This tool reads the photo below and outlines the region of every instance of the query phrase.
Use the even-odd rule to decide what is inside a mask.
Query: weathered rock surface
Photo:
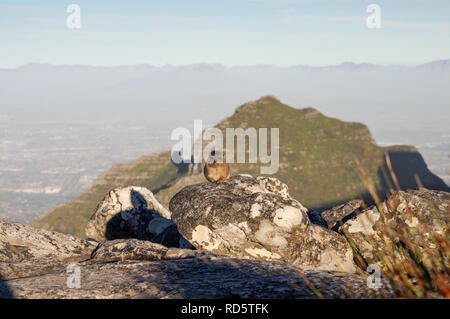
[[[326,271],[302,270],[301,274],[293,265],[281,262],[241,259],[215,255],[188,249],[169,248],[146,241],[141,241],[134,239],[121,239],[100,244],[93,254],[92,259],[78,264],[80,268],[80,288],[69,288],[67,284],[69,274],[64,269],[39,276],[0,281],[0,298],[173,298],[317,298],[311,287],[315,288],[326,298],[365,297],[383,296],[392,297],[392,291],[386,282],[381,289],[373,290],[367,288],[366,280],[362,277],[345,273]]]
[[[30,226],[0,219],[0,279],[8,279],[36,275],[48,272],[62,267],[66,267],[69,263],[82,261],[90,258],[90,254],[97,247],[94,243],[67,235],[51,231],[44,230]]]
[[[384,224],[377,207],[373,206],[365,210],[353,218],[346,221],[339,229],[340,232],[344,232],[348,234],[359,254],[363,257],[367,264],[379,262],[374,247],[377,247],[382,253],[387,251],[386,245],[383,234],[388,229],[392,229],[398,233],[398,240],[401,240],[399,227],[405,225],[414,233],[418,233],[415,229],[420,228],[421,232],[426,234],[427,238],[420,239],[417,243],[422,252],[427,248],[432,250],[437,247],[431,238],[432,235],[438,234],[444,237],[450,224],[450,193],[442,191],[433,191],[425,189],[417,190],[399,191],[395,192],[385,200],[381,206],[383,210],[385,218]],[[428,253],[424,253],[422,255],[424,263],[429,262],[426,257]]]
[[[107,195],[97,207],[86,227],[86,235],[90,238],[100,241],[122,238],[136,238],[162,244],[169,247],[192,247],[179,233],[176,226],[172,221],[170,212],[157,201],[151,191],[143,187],[129,186],[131,187],[119,188],[110,191]]]
[[[91,261],[98,262],[108,262],[128,260],[151,260],[172,259],[193,257],[206,255],[206,252],[197,250],[173,248],[169,248],[165,246],[147,241],[132,239],[115,239],[117,240],[106,241],[98,245],[97,248],[93,251]]]
[[[363,202],[362,200],[353,200],[346,203],[338,205],[328,210],[321,212],[321,216],[326,223],[329,230],[330,229],[337,230],[341,222],[345,222],[345,218],[352,214],[356,210],[360,208]]]
[[[383,280],[381,289],[369,290],[365,278],[354,273],[356,269],[352,252],[344,236],[325,227],[334,229],[343,221],[338,231],[345,234],[355,248],[356,258],[366,264],[379,263],[373,245],[384,253],[388,249],[385,243],[386,224],[402,242],[401,228],[407,226],[414,234],[420,230],[426,237],[415,243],[422,249],[421,259],[425,265],[431,262],[426,252],[436,248],[432,235],[439,234],[445,240],[450,220],[450,194],[442,191],[414,190],[395,192],[380,205],[387,224],[382,223],[381,213],[373,206],[359,213],[360,201],[352,201],[322,213],[310,212],[289,195],[286,185],[274,178],[238,175],[221,184],[203,183],[186,187],[174,196],[170,203],[172,215],[155,201],[151,192],[144,188],[128,187],[112,191],[99,206],[86,230],[100,239],[116,238],[99,244],[66,235],[0,219],[0,298],[317,298],[316,289],[326,298],[371,297],[396,297],[388,283]],[[72,274],[66,269],[71,263],[80,266],[80,288],[68,288],[68,279]],[[190,246],[188,239],[198,250],[181,248]],[[310,222],[315,219],[322,227]]]
[[[248,175],[232,176],[228,181],[219,184],[209,183],[203,183],[185,187],[170,200],[170,209],[172,213],[172,218],[181,234],[197,248],[220,254],[256,259],[284,261],[306,268],[355,272],[352,252],[345,239],[337,233],[310,223],[307,213],[307,209],[289,196],[287,186],[275,178],[262,177],[254,178]]]

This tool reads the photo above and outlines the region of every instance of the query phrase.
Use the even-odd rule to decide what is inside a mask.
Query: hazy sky
[[[218,1],[210,0],[110,1],[98,0],[92,1],[72,0],[66,1],[0,0],[0,67],[15,67],[31,62],[62,64],[118,65],[147,63],[160,66],[165,64],[220,63],[227,65],[272,64],[283,65],[296,65],[300,64],[319,65],[337,64],[346,61],[386,64],[418,64],[440,59],[450,59],[450,0],[369,0],[234,0]],[[81,29],[70,29],[66,27],[67,7],[71,2],[81,6]],[[367,7],[371,2],[381,6],[381,29],[370,29],[366,27]]]

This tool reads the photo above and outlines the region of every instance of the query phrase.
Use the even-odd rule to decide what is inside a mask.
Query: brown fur
[[[210,154],[213,158],[213,160],[211,161],[207,161],[204,168],[204,175],[208,181],[215,183],[220,183],[224,182],[230,178],[231,174],[231,170],[229,164],[225,162],[225,160],[224,159],[222,163],[218,162],[214,151]]]

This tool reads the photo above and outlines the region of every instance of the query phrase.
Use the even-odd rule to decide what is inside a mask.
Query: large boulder
[[[344,273],[319,270],[300,270],[291,264],[273,261],[264,261],[234,258],[193,250],[165,247],[151,242],[132,239],[120,239],[101,243],[93,254],[92,259],[78,263],[79,286],[68,286],[68,278],[77,272],[68,272],[64,269],[37,276],[0,281],[0,298],[158,298],[162,299],[183,298],[191,299],[196,298],[315,298],[322,296],[326,298],[375,297],[392,297],[393,293],[388,283],[384,282],[381,289],[369,289],[365,278],[355,275],[349,275]]]
[[[101,241],[123,238],[134,238],[143,240],[147,240],[170,247],[192,247],[179,233],[176,226],[172,221],[170,212],[158,202],[151,191],[143,187],[130,186],[130,187],[117,188],[109,192],[106,196],[99,204],[86,226],[86,235],[90,238]]]
[[[275,178],[263,177],[254,178],[248,175],[232,176],[228,181],[219,184],[211,183],[202,183],[185,187],[170,200],[170,208],[173,220],[177,225],[179,232],[198,249],[206,250],[214,253],[247,258],[284,261],[306,268],[351,272],[355,271],[352,252],[345,239],[337,233],[310,223],[307,213],[307,209],[289,195],[287,186]]]
[[[379,207],[383,211],[383,215],[375,205],[348,219],[338,230],[346,235],[364,264],[373,264],[377,263],[383,266],[376,250],[383,255],[385,259],[391,256],[400,260],[405,257],[392,252],[392,243],[401,242],[401,246],[407,245],[415,250],[420,255],[421,261],[431,267],[432,259],[439,256],[433,253],[438,253],[435,235],[445,239],[448,234],[448,230],[450,218],[450,193],[442,191],[433,191],[425,189],[418,190],[398,191],[392,193]]]
[[[94,243],[67,235],[51,231],[44,230],[23,224],[0,219],[0,280],[36,275],[52,271],[56,269],[65,268],[71,263],[89,259],[91,252],[97,247]]]

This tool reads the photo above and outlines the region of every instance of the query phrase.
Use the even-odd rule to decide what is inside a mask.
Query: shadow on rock
[[[355,275],[351,276],[339,272],[325,271],[303,270],[301,275],[296,268],[291,265],[282,262],[260,261],[217,256],[200,258],[180,259],[173,261],[160,261],[157,272],[161,272],[157,284],[160,293],[167,294],[163,297],[188,299],[195,298],[220,299],[224,298],[231,299],[267,299],[271,298],[280,299],[318,298],[322,296],[326,298],[368,298],[378,296],[392,296],[390,289],[376,292],[367,288],[367,283],[363,278]],[[147,272],[138,272],[134,280],[140,282],[148,282]],[[154,298],[155,296],[147,292],[143,292],[136,298]]]
[[[0,278],[0,299],[10,299],[14,298],[14,296],[7,283],[3,280],[2,279],[1,275]]]
[[[146,240],[169,247],[191,248],[190,243],[179,233],[176,225],[169,219],[164,217],[157,211],[153,208],[147,206],[148,199],[138,190],[132,189],[130,193],[131,208],[118,212],[108,220],[105,226],[105,236],[107,240],[135,238],[142,240]]]

